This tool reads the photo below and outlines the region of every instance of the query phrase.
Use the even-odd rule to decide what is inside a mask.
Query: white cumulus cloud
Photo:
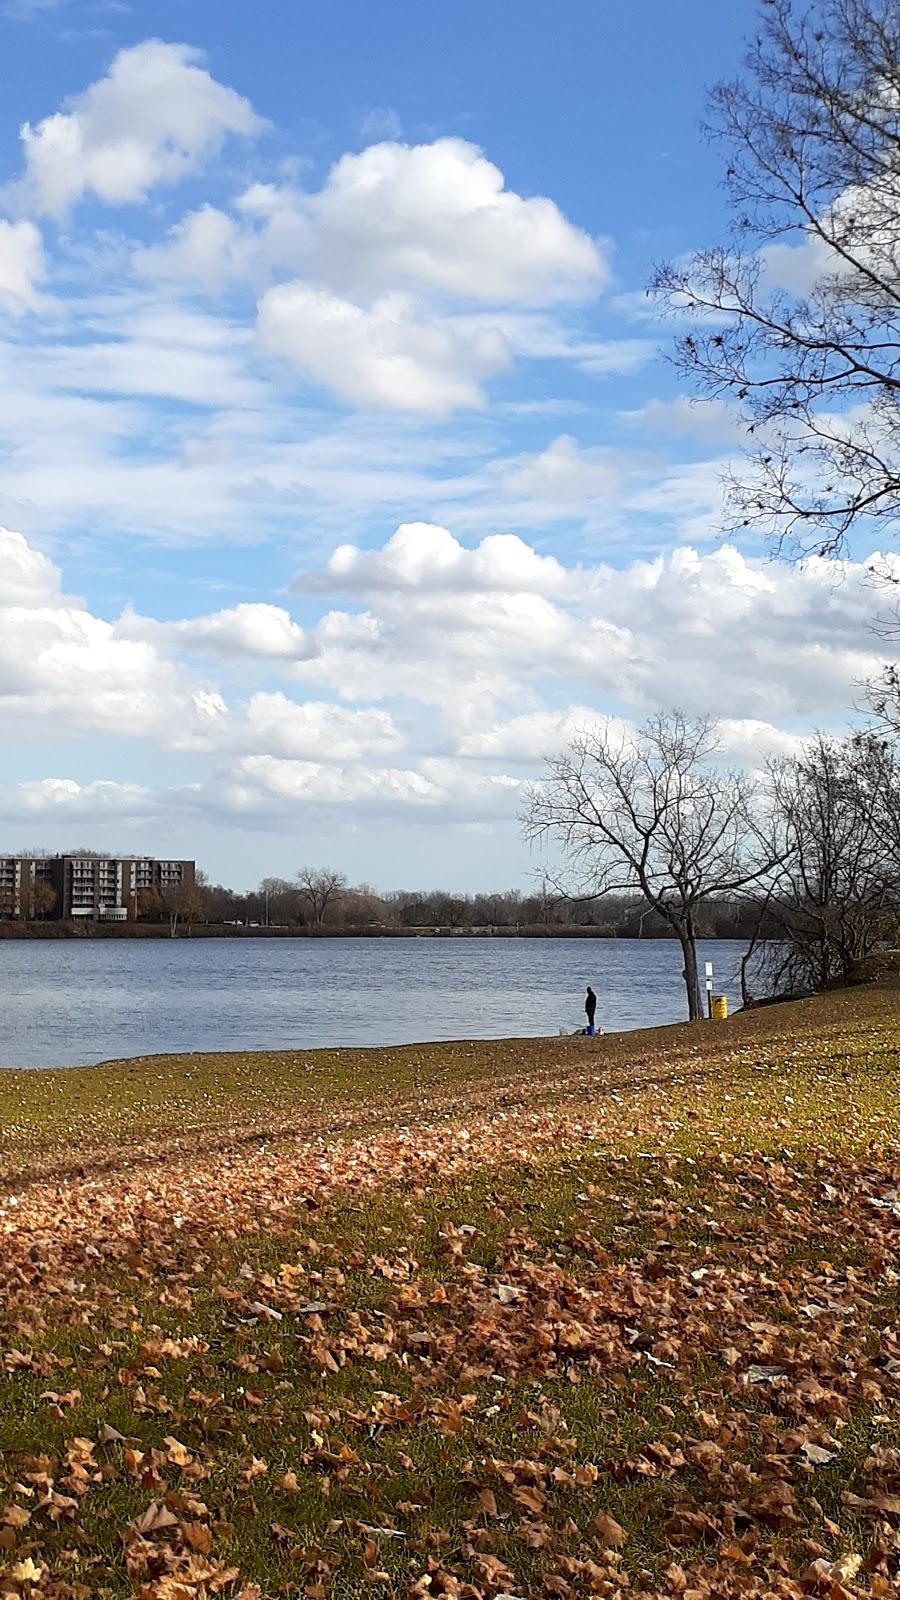
[[[516,811],[521,781],[508,775],[468,772],[453,761],[426,759],[416,767],[330,766],[316,761],[290,760],[261,755],[244,757],[223,775],[216,801],[227,813],[251,817],[268,814],[288,818],[299,809],[316,808],[374,816],[392,816],[442,824],[463,820],[470,822],[509,819]]]
[[[59,571],[47,557],[32,547],[21,533],[0,527],[0,608],[61,605],[61,584]]]
[[[282,815],[306,805],[350,807],[366,812],[380,812],[433,807],[442,797],[439,788],[421,773],[412,769],[368,767],[360,765],[344,767],[306,760],[283,759],[268,754],[244,756],[230,768],[223,782],[222,803],[230,811],[239,813],[270,809]]]
[[[173,230],[168,245],[139,252],[135,262],[146,273],[215,283],[226,277],[262,278],[274,272],[291,272],[344,298],[367,303],[401,291],[497,305],[542,305],[595,295],[608,279],[608,267],[601,246],[568,220],[553,201],[545,197],[526,198],[506,188],[503,174],[475,145],[456,137],[411,146],[388,140],[343,157],[333,166],[320,190],[310,193],[288,185],[256,183],[239,196],[232,214],[207,205],[184,217]]]
[[[193,173],[220,151],[228,134],[252,136],[264,126],[245,97],[214,79],[201,64],[202,54],[189,46],[150,39],[117,53],[106,75],[66,102],[65,108],[21,129],[26,165],[25,188],[36,211],[61,218],[73,203],[89,192],[110,206],[142,201],[156,184],[172,184]]]
[[[225,282],[247,280],[259,290],[258,328],[262,349],[287,360],[301,375],[353,405],[436,415],[484,404],[483,381],[508,367],[516,350],[585,362],[588,348],[545,321],[535,353],[532,309],[596,295],[608,276],[603,250],[545,197],[524,197],[506,187],[502,173],[472,144],[454,137],[412,147],[389,140],[341,157],[316,193],[283,184],[254,183],[228,211],[206,204],[179,220],[165,245],[140,248],[133,257],[138,271],[152,279],[185,282],[217,292]],[[523,322],[531,332],[523,344]]]
[[[0,715],[44,717],[61,724],[129,736],[150,736],[171,744],[207,736],[211,726],[227,714],[224,702],[214,691],[183,684],[183,675],[148,642],[119,635],[115,624],[93,614],[79,601],[62,595],[59,572],[47,558],[31,548],[19,533],[0,529]]]
[[[345,697],[408,698],[440,707],[447,727],[466,737],[466,754],[484,758],[505,709],[519,701],[516,716],[545,711],[548,696],[605,713],[615,702],[638,712],[674,704],[739,722],[846,715],[858,697],[858,685],[877,670],[880,656],[870,629],[872,598],[868,563],[810,562],[796,569],[749,558],[729,545],[706,552],[687,546],[654,560],[591,568],[565,568],[516,539],[500,543],[501,560],[484,560],[491,540],[469,551],[447,531],[411,526],[378,550],[338,549],[325,571],[299,583],[365,597],[364,612],[333,611],[310,631],[316,650],[293,669],[299,677]],[[512,731],[525,735],[548,726],[538,724]],[[505,736],[494,745],[498,758],[506,747]]]
[[[33,222],[23,220],[13,223],[0,217],[0,309],[15,313],[36,308],[39,302],[37,286],[44,274],[44,258],[41,234]]]
[[[558,710],[540,710],[528,712],[483,727],[462,736],[456,746],[457,753],[462,757],[507,762],[533,767],[545,757],[566,747],[578,733],[597,721],[597,711],[585,706],[572,706]]]
[[[306,377],[354,405],[437,415],[484,404],[481,382],[509,364],[509,352],[503,336],[488,326],[469,328],[450,318],[423,317],[407,296],[389,295],[364,306],[299,280],[268,289],[259,305],[259,337],[265,351],[286,359]]]
[[[323,610],[300,627],[285,608],[256,601],[170,623],[132,613],[110,622],[64,592],[57,567],[19,534],[0,534],[0,727],[13,748],[22,717],[123,739],[141,736],[189,768],[191,781],[159,792],[39,770],[0,794],[9,815],[182,815],[264,827],[309,811],[343,817],[413,818],[440,823],[514,822],[520,785],[581,727],[611,713],[625,721],[670,705],[719,718],[725,759],[756,768],[769,753],[788,753],[814,724],[843,724],[864,680],[879,668],[878,641],[870,634],[872,557],[865,563],[817,560],[792,568],[749,558],[731,546],[707,551],[688,547],[620,567],[566,565],[513,535],[492,535],[470,548],[443,527],[408,523],[374,551],[344,544],[302,587],[348,593],[349,608]],[[194,679],[187,660],[198,653],[238,691],[227,700],[218,682]]]
[[[107,780],[97,780],[84,784],[64,777],[49,777],[0,789],[0,815],[23,819],[51,820],[55,818],[81,820],[91,824],[108,820],[142,818],[157,809],[157,803],[150,791],[142,786]]]
[[[604,447],[581,448],[570,435],[560,435],[537,457],[524,461],[507,474],[502,485],[507,493],[537,502],[543,507],[551,506],[562,512],[597,498],[609,500],[621,493],[624,481],[622,466],[614,451]]]
[[[206,656],[228,659],[285,660],[301,659],[312,651],[307,635],[284,608],[265,603],[243,602],[233,607],[197,617],[166,623],[127,612],[119,624],[119,635],[168,642],[178,647]]]
[[[597,291],[606,279],[606,267],[597,243],[567,220],[554,202],[544,197],[526,198],[506,188],[503,173],[472,144],[459,138],[444,138],[416,147],[388,141],[338,160],[313,206],[321,267],[328,280],[350,292],[381,292],[403,284],[424,286],[467,299],[542,303]]]
[[[235,726],[233,738],[244,749],[278,757],[326,763],[352,762],[377,753],[385,753],[400,748],[404,741],[392,717],[380,708],[351,709],[323,702],[294,700],[279,692],[259,692],[250,697],[243,720]]]
[[[427,523],[402,524],[381,549],[365,551],[349,544],[336,548],[324,572],[301,577],[295,587],[312,592],[428,591],[554,593],[566,588],[570,580],[565,568],[554,557],[541,555],[515,534],[489,535],[474,549],[467,548],[445,528]]]

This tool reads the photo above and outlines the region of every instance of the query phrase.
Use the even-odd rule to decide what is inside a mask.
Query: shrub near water
[[[186,1062],[174,1122],[165,1077],[120,1067],[71,1080],[94,1098],[80,1177],[65,1167],[56,1100],[39,1081],[21,1090],[21,1152],[4,1129],[8,1191],[0,1212],[3,1374],[0,1387],[0,1594],[189,1600],[206,1596],[351,1595],[894,1595],[900,1554],[898,1177],[893,1108],[898,1036],[895,992],[877,991],[709,1028],[605,1041],[402,1052],[394,1090],[348,1084],[334,1107],[343,1056],[307,1057],[307,1089],[251,1059],[234,1062],[234,1082],[256,1085],[246,1114],[227,1098],[228,1058],[220,1058],[218,1099],[202,1064]],[[210,1134],[183,1126],[208,1103]]]

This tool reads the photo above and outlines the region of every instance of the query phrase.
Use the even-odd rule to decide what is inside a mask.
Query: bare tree
[[[202,921],[206,915],[207,901],[207,882],[205,873],[198,871],[194,882],[181,884],[163,892],[159,899],[162,910],[169,920],[170,937],[177,937],[179,923],[183,924],[189,937],[195,924]]]
[[[168,918],[170,937],[174,939],[177,935],[178,927],[184,907],[184,895],[181,885],[163,890],[159,896],[159,903],[164,916]]]
[[[581,891],[592,897],[613,892],[640,894],[681,942],[689,1017],[693,1020],[704,1015],[697,959],[698,911],[714,897],[741,892],[760,880],[768,863],[758,855],[758,834],[753,821],[753,787],[744,776],[720,771],[712,764],[718,752],[716,724],[710,719],[691,720],[677,712],[653,716],[637,734],[625,733],[609,721],[583,731],[564,754],[548,760],[548,780],[532,789],[523,825],[531,840],[556,839],[581,878]]]
[[[194,882],[183,886],[180,892],[180,909],[182,921],[186,929],[189,938],[194,925],[204,922],[207,918],[206,875],[199,871]]]
[[[391,921],[391,915],[387,903],[372,886],[366,883],[362,883],[343,890],[340,897],[340,919],[344,926],[357,929],[377,927],[383,927]]]
[[[153,921],[158,919],[162,914],[164,909],[162,896],[155,888],[145,887],[137,890],[134,901],[134,911],[135,919]]]
[[[317,869],[306,867],[298,872],[297,887],[300,900],[308,910],[315,925],[320,926],[324,924],[328,907],[341,892],[347,888],[347,878],[343,873],[330,869]]]
[[[56,888],[48,881],[39,878],[35,880],[32,892],[32,906],[34,915],[43,920],[48,914],[56,909],[58,901],[58,893]]]
[[[266,924],[284,925],[296,920],[298,907],[298,893],[297,886],[284,878],[271,876],[262,878],[258,891],[258,896],[262,904],[263,920]]]
[[[22,920],[30,920],[43,919],[57,904],[57,891],[52,884],[41,878],[33,878],[28,874],[24,874],[20,892],[19,915]]]
[[[900,912],[900,752],[895,742],[885,739],[876,732],[869,731],[853,737],[857,769],[861,771],[864,790],[871,798],[872,827],[878,843],[882,864],[882,872],[893,884],[895,912]],[[900,922],[896,922],[894,932],[900,932]]]
[[[868,733],[840,739],[817,736],[800,756],[771,764],[769,821],[777,841],[779,863],[768,885],[767,912],[775,920],[777,935],[768,946],[763,970],[774,992],[818,989],[845,976],[881,942],[896,938],[900,908],[900,765],[889,743]]]
[[[828,0],[803,11],[791,0],[764,0],[762,30],[747,54],[744,76],[713,90],[707,132],[723,146],[735,224],[729,243],[658,269],[651,290],[678,317],[695,317],[692,328],[677,340],[677,362],[704,394],[733,400],[753,440],[747,469],[729,482],[732,523],[760,527],[787,551],[839,552],[852,526],[863,518],[895,522],[900,508],[900,14],[896,0]]]

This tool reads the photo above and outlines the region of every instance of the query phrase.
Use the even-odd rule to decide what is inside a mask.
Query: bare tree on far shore
[[[58,896],[57,891],[52,884],[41,878],[23,880],[20,897],[19,914],[23,920],[35,920],[42,919],[56,907]]]
[[[580,883],[569,891],[599,896],[611,893],[640,894],[681,942],[689,1016],[693,1021],[704,1014],[697,958],[698,918],[703,908],[716,897],[742,893],[761,880],[769,863],[759,853],[759,835],[753,820],[754,789],[747,777],[717,768],[718,742],[715,722],[705,717],[692,721],[677,712],[653,717],[635,734],[607,721],[584,730],[565,753],[547,760],[548,778],[532,788],[523,824],[531,841],[557,841]]]
[[[900,11],[895,0],[823,0],[819,5],[798,7],[790,0],[765,0],[761,29],[746,58],[744,75],[713,90],[707,134],[724,147],[726,185],[732,201],[734,228],[728,242],[658,269],[650,292],[688,328],[677,341],[677,363],[702,394],[730,401],[747,429],[751,454],[729,483],[732,523],[759,529],[790,553],[841,552],[854,524],[876,519],[893,526],[900,515]]]
[[[285,925],[297,920],[298,909],[298,893],[297,886],[284,878],[276,876],[267,876],[262,879],[257,892],[263,921],[267,924]]]
[[[348,881],[344,873],[331,869],[318,869],[307,867],[300,869],[297,879],[297,892],[302,904],[307,908],[315,925],[320,926],[324,924],[329,905],[347,888]]]
[[[169,921],[170,936],[175,939],[180,924],[185,928],[187,936],[190,937],[194,925],[203,922],[207,913],[207,879],[203,871],[198,871],[193,883],[183,883],[163,892],[158,903]]]

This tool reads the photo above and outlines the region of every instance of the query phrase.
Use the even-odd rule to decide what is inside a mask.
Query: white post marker
[[[708,961],[705,964],[705,978],[707,997],[708,1016],[711,1017],[712,1013],[712,996],[713,974],[713,963]]]

